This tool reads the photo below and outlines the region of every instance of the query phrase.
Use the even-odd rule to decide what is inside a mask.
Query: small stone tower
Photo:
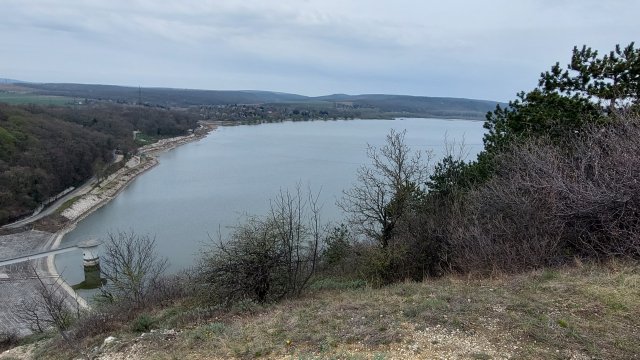
[[[91,239],[77,245],[83,252],[83,264],[85,277],[84,286],[86,288],[96,288],[101,286],[102,284],[100,276],[100,265],[98,252],[98,248],[101,242],[96,239]]]

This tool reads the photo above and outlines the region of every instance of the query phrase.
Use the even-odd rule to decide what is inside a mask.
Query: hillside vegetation
[[[640,73],[640,52],[631,44],[601,57],[588,47],[574,48],[570,64],[564,69],[557,65],[541,75],[538,87],[486,115],[484,149],[474,161],[464,161],[464,152],[451,147],[444,158],[431,167],[428,153],[411,150],[404,141],[405,132],[390,131],[382,147],[367,147],[368,162],[357,171],[355,183],[337,203],[346,212],[343,224],[321,224],[316,196],[300,190],[281,190],[270,203],[269,211],[238,224],[227,238],[216,239],[201,255],[194,267],[174,276],[161,275],[166,260],[155,255],[151,236],[129,233],[112,234],[105,241],[105,274],[109,280],[101,289],[98,305],[85,314],[67,312],[63,322],[52,322],[60,335],[35,349],[37,357],[53,358],[79,354],[106,359],[131,357],[164,358],[428,358],[633,359],[639,355],[637,336],[640,326],[640,184]],[[117,341],[102,348],[104,337],[115,334]]]
[[[143,314],[106,331],[87,337],[78,344],[95,359],[217,359],[240,358],[303,359],[427,359],[434,358],[469,359],[635,359],[640,352],[637,334],[640,329],[640,275],[638,265],[613,262],[604,265],[576,264],[569,268],[539,270],[517,275],[475,279],[453,275],[421,282],[404,282],[377,289],[354,282],[320,279],[311,285],[311,290],[300,298],[267,305],[243,304],[224,310],[194,307],[190,302],[178,301],[163,307],[149,307]],[[54,339],[28,347],[34,359],[67,359],[74,356],[73,350],[59,340]],[[20,351],[14,350],[0,359],[19,358]],[[102,344],[107,336],[116,337],[114,342]]]
[[[197,118],[185,112],[132,106],[100,105],[76,107],[58,106],[41,107],[36,105],[14,106],[0,103],[0,225],[30,214],[41,203],[69,187],[78,185],[95,175],[103,173],[114,159],[114,150],[127,154],[137,147],[133,139],[133,130],[138,130],[155,138],[185,134],[187,130],[195,127]]]

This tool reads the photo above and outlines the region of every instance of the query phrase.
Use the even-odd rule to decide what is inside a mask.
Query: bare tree
[[[320,219],[320,208],[318,204],[319,193],[314,195],[309,190],[305,199],[301,191],[299,184],[294,194],[281,191],[271,205],[270,218],[279,242],[284,246],[287,271],[287,292],[296,295],[300,294],[314,272],[318,261],[320,241],[325,229],[322,225]]]
[[[140,236],[132,232],[118,232],[117,234],[109,233],[104,248],[104,255],[101,260],[102,277],[107,281],[101,290],[105,297],[115,302],[130,302],[133,307],[143,307],[150,293],[161,278],[168,265],[167,259],[159,257],[155,252],[155,239],[145,235]]]
[[[248,298],[259,302],[265,302],[280,299],[285,296],[297,296],[304,290],[315,270],[318,262],[320,245],[325,233],[325,229],[320,220],[320,208],[318,204],[318,195],[314,196],[310,192],[305,196],[298,185],[295,193],[283,190],[271,203],[270,213],[262,217],[250,217],[246,222],[235,227],[231,237],[224,239],[220,236],[216,244],[205,255],[200,264],[198,274],[199,282],[204,284],[204,296],[211,302],[227,304]]]
[[[34,266],[31,266],[29,273],[33,279],[37,280],[35,291],[31,297],[23,300],[14,310],[14,314],[20,319],[28,323],[33,331],[38,332],[42,332],[48,328],[53,327],[62,332],[66,331],[75,319],[79,316],[80,306],[77,300],[71,297],[67,291],[63,289],[63,281],[59,276],[55,278],[43,277]]]
[[[428,174],[428,163],[432,156],[430,152],[426,153],[426,159],[422,159],[423,153],[418,151],[412,152],[404,140],[406,131],[398,132],[392,129],[386,138],[386,144],[380,148],[369,145],[367,151],[371,164],[360,168],[357,173],[358,183],[352,188],[344,192],[343,198],[338,202],[338,206],[349,214],[349,220],[357,229],[360,233],[379,242],[382,248],[387,248],[396,224],[412,201],[421,193]]]
[[[28,325],[32,332],[37,333],[43,333],[48,327],[47,323],[50,321],[41,306],[40,302],[34,295],[34,297],[23,299],[12,311],[15,316],[24,323]]]
[[[56,329],[69,346],[82,353],[69,335],[68,331],[74,321],[80,317],[80,304],[77,298],[73,298],[63,287],[64,283],[60,276],[54,278],[42,277],[36,268],[32,264],[30,272],[36,281],[36,291],[31,298],[26,299],[14,309],[14,314],[20,319],[28,323],[33,331],[40,332],[52,327]]]

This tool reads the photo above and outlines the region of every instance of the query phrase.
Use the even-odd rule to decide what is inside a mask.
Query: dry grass
[[[231,312],[205,311],[182,306],[153,313],[158,329],[176,328],[178,334],[163,334],[162,330],[142,336],[125,331],[115,335],[119,340],[101,355],[100,359],[122,359],[127,354],[136,358],[160,359],[263,358],[320,359],[385,359],[418,358],[489,359],[629,359],[640,358],[640,268],[637,264],[611,263],[605,265],[577,265],[572,268],[534,271],[523,275],[475,279],[452,276],[418,283],[407,282],[379,289],[319,290],[303,298],[265,307],[246,304]]]

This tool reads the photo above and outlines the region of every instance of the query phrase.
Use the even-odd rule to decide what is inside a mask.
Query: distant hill
[[[458,98],[376,94],[351,95],[341,94],[313,97],[277,92],[248,90],[241,91],[205,90],[158,88],[143,88],[109,85],[95,85],[64,83],[20,83],[9,86],[18,87],[22,91],[43,96],[55,96],[68,98],[89,99],[134,104],[139,103],[172,107],[185,107],[201,105],[207,106],[240,104],[245,105],[282,104],[317,108],[321,107],[349,109],[356,114],[378,117],[427,117],[450,118],[483,119],[486,113],[495,109],[497,102],[493,101]]]
[[[106,85],[96,85],[53,83],[45,84],[22,84],[23,88],[28,88],[42,95],[51,95],[114,101],[132,103],[140,102],[156,105],[175,106],[210,105],[245,104],[256,104],[272,102],[284,102],[304,100],[308,98],[300,95],[263,91],[227,91],[160,88],[143,88]]]
[[[21,83],[21,81],[12,79],[0,78],[0,84],[6,84]]]
[[[354,95],[336,94],[315,98],[318,100],[342,103],[349,103],[355,106],[376,108],[385,113],[395,113],[411,115],[418,115],[422,116],[427,115],[437,117],[445,117],[483,118],[486,113],[495,109],[497,102],[493,101],[468,99],[462,98],[438,97],[432,97],[397,95],[374,94]]]

